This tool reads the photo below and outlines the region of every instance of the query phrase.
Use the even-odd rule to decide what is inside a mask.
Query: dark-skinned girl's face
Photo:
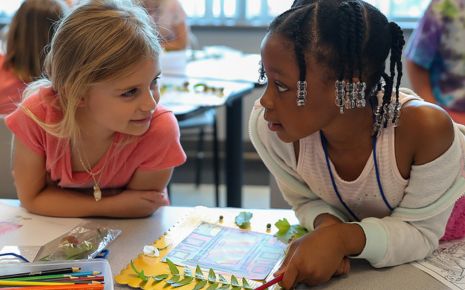
[[[261,50],[262,63],[268,80],[268,84],[260,102],[265,109],[265,119],[270,130],[275,131],[279,138],[285,142],[294,142],[304,137],[308,136],[329,125],[339,114],[338,108],[335,104],[335,95],[334,80],[328,78],[328,70],[307,56],[306,62],[307,66],[307,98],[305,106],[297,107],[297,83],[299,79],[299,71],[296,60],[293,44],[286,38],[276,33],[268,33],[262,41]]]

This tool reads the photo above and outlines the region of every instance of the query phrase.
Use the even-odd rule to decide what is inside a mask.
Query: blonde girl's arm
[[[17,138],[15,138],[14,143],[13,164],[14,176],[17,193],[23,207],[32,213],[49,216],[62,217],[81,217],[98,215],[100,204],[96,202],[91,195],[81,193],[81,192],[60,188],[47,182],[47,173],[45,167],[45,157],[33,151]]]

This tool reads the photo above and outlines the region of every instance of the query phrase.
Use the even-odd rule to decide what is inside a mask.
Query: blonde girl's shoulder
[[[434,160],[445,152],[452,144],[454,140],[454,128],[453,123],[447,112],[438,106],[421,100],[413,100],[406,103],[401,110],[399,125],[396,129],[397,138],[405,149],[412,154],[413,164],[418,165],[425,164]]]

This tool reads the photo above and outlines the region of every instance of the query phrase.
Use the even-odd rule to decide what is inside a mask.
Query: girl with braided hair
[[[290,9],[274,19],[262,43],[261,51],[262,57],[261,80],[267,79],[266,91],[254,107],[250,120],[251,139],[260,156],[275,178],[284,197],[293,208],[301,224],[310,232],[292,243],[282,266],[275,275],[284,274],[282,286],[288,289],[299,283],[315,285],[325,282],[335,275],[348,273],[350,268],[349,257],[366,259],[375,267],[386,267],[423,259],[437,249],[440,239],[449,240],[465,236],[464,214],[465,202],[461,197],[465,190],[464,165],[465,139],[460,126],[452,122],[447,113],[437,106],[425,102],[410,90],[399,88],[402,75],[401,55],[404,42],[402,31],[398,25],[390,21],[376,8],[360,0],[325,0],[303,1],[297,0]]]

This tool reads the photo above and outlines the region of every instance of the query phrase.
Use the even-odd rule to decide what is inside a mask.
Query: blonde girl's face
[[[90,88],[84,102],[84,108],[86,117],[91,119],[91,123],[105,134],[111,135],[116,132],[137,136],[144,134],[148,129],[152,120],[152,116],[160,97],[158,85],[158,79],[160,75],[159,62],[150,58],[145,58],[128,69],[128,73],[121,77],[93,84]]]
[[[321,66],[306,58],[307,70],[307,98],[305,106],[297,107],[297,83],[299,80],[299,73],[293,45],[290,41],[278,34],[267,34],[262,42],[261,51],[262,62],[268,81],[265,91],[260,100],[261,105],[265,108],[265,113],[264,117],[268,124],[268,128],[276,133],[281,140],[285,142],[293,142],[310,135],[330,124],[339,113],[335,101],[335,96],[334,85],[331,86],[325,78],[326,74],[322,70]]]

